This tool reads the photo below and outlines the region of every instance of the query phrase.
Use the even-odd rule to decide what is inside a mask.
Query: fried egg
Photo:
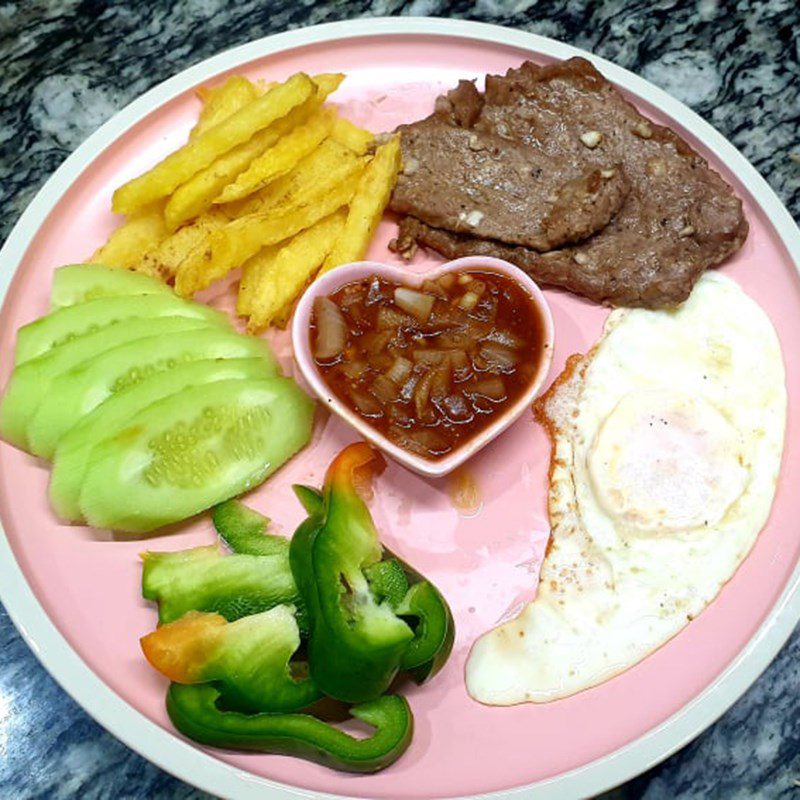
[[[778,338],[767,316],[733,281],[717,273],[705,273],[687,301],[675,310],[619,309],[610,314],[599,342],[584,356],[573,356],[552,388],[536,403],[537,418],[546,426],[552,445],[548,506],[551,534],[536,596],[517,617],[482,636],[473,647],[466,668],[467,689],[475,700],[493,705],[551,701],[597,685],[631,667],[677,634],[712,601],[751,549],[770,512],[782,457],[787,404],[783,364]]]

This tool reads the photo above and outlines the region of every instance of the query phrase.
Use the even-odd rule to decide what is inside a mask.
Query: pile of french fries
[[[173,284],[177,293],[188,298],[240,267],[237,313],[247,319],[248,331],[255,333],[273,324],[285,327],[298,294],[318,275],[339,265],[362,259],[392,192],[400,166],[399,139],[394,136],[379,144],[372,134],[339,116],[325,101],[344,79],[342,74],[307,75],[300,72],[282,83],[263,83],[235,75],[217,88],[197,90],[204,106],[186,144],[144,174],[119,187],[113,195],[112,210],[126,219],[87,261],[114,267],[139,271]]]

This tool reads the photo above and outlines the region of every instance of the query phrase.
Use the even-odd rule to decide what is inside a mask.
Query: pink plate
[[[147,541],[57,523],[46,502],[48,472],[44,464],[4,444],[0,446],[0,514],[6,538],[0,537],[0,594],[11,615],[45,665],[78,701],[119,738],[180,777],[224,797],[297,797],[289,788],[357,797],[398,798],[449,797],[495,792],[528,797],[565,797],[590,794],[624,780],[668,754],[709,724],[745,690],[778,650],[800,615],[798,591],[800,444],[797,434],[800,396],[800,283],[791,254],[800,252],[800,237],[790,218],[760,177],[722,137],[673,99],[620,68],[593,60],[645,113],[680,130],[735,187],[745,203],[752,230],[744,248],[723,268],[769,313],[783,343],[789,394],[789,421],[782,476],[772,514],[753,551],[716,601],[677,637],[635,668],[597,688],[548,705],[487,708],[468,698],[463,679],[464,660],[475,637],[515,612],[533,594],[548,533],[545,505],[548,442],[529,414],[467,463],[484,499],[480,512],[464,517],[451,504],[448,480],[423,479],[392,463],[378,483],[374,511],[386,544],[436,582],[454,609],[458,636],[452,660],[432,684],[408,692],[417,724],[412,747],[394,766],[375,776],[354,777],[290,758],[205,750],[186,743],[173,733],[164,708],[165,681],[145,664],[137,640],[155,625],[154,609],[140,598],[140,551],[172,550],[210,543],[215,538],[208,515]],[[20,221],[3,249],[0,290],[11,280],[0,323],[0,382],[8,379],[15,329],[47,311],[51,273],[56,266],[86,258],[117,223],[108,210],[113,189],[182,143],[200,107],[192,88],[238,71],[254,78],[281,79],[296,71],[344,71],[349,76],[335,97],[345,115],[378,131],[429,113],[435,96],[460,78],[502,71],[530,57],[543,61],[575,55],[575,49],[535,36],[488,26],[446,21],[384,19],[295,31],[232,50],[190,69],[140,98],[87,141],[50,180]],[[288,487],[293,482],[318,483],[331,456],[354,436],[344,423],[320,413],[313,444],[246,500],[290,533],[302,514]],[[546,291],[556,326],[555,377],[569,354],[584,351],[598,336],[607,311],[563,292]],[[368,257],[392,263],[385,246],[395,226],[385,220]],[[209,293],[212,304],[232,309],[232,291],[223,286]],[[274,336],[275,347],[291,370],[288,335]],[[435,262],[419,259],[413,268],[422,270]]]

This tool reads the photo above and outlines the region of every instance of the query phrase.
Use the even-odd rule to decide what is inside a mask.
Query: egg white
[[[585,357],[575,357],[536,409],[550,434],[553,446],[548,504],[552,532],[536,597],[517,618],[483,635],[473,646],[466,668],[467,689],[475,700],[494,705],[551,701],[594,686],[631,667],[674,636],[711,602],[747,555],[769,515],[780,468],[787,412],[784,370],[778,337],[766,315],[732,280],[711,271],[700,279],[688,300],[676,310],[623,309],[610,313],[601,339]]]

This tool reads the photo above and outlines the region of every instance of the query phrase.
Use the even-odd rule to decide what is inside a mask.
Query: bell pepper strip
[[[381,603],[385,601],[395,613],[409,591],[409,583],[402,565],[397,559],[393,558],[377,562],[365,568],[364,573],[373,596],[377,602]]]
[[[364,442],[346,447],[329,466],[323,490],[323,508],[300,525],[290,544],[290,564],[299,590],[309,614],[310,632],[308,644],[308,659],[311,676],[325,694],[350,704],[372,700],[384,693],[397,673],[405,651],[414,635],[410,627],[394,613],[388,603],[376,601],[363,570],[382,560],[383,552],[369,511],[356,490],[357,473],[383,468],[383,458]]]
[[[263,556],[274,555],[288,556],[289,540],[283,537],[265,533],[271,520],[236,500],[230,500],[217,505],[212,512],[212,521],[219,535],[232,552],[242,554]]]
[[[291,606],[279,605],[268,611],[246,617],[231,623],[216,613],[190,612],[177,621],[164,625],[141,639],[142,650],[152,666],[174,682],[185,684],[216,682],[226,707],[241,711],[256,712],[291,711],[307,707],[321,696],[313,681],[307,677],[297,680],[293,677],[289,661],[300,645],[299,632]]]
[[[240,554],[224,555],[216,545],[173,552],[147,552],[141,555],[143,562],[142,593],[145,598],[157,602],[159,610],[159,623],[168,623],[178,619],[191,610],[218,613],[229,621],[265,611],[282,603],[299,605],[301,601],[289,564],[288,553],[261,556]]]
[[[212,685],[187,686],[173,683],[167,694],[167,711],[175,727],[192,740],[211,746],[301,757],[336,769],[358,773],[377,772],[395,762],[409,746],[413,732],[413,716],[405,699],[396,695],[386,695],[350,709],[351,716],[373,727],[375,732],[365,738],[356,738],[309,714],[273,714],[265,713],[250,715],[220,710],[217,704],[219,697],[218,690]]]
[[[306,485],[296,484],[292,488],[301,504],[309,516],[322,512],[323,506],[323,495],[318,489]]]
[[[212,520],[219,536],[234,554],[261,556],[278,556],[282,559],[281,568],[291,570],[288,566],[290,540],[284,537],[265,533],[271,520],[249,508],[237,500],[230,500],[216,506],[212,513]],[[295,592],[294,596],[282,600],[295,606],[295,614],[302,636],[307,635],[308,625],[306,611],[299,593]],[[269,605],[250,613],[257,613],[270,607]]]
[[[454,621],[449,607],[435,587],[429,581],[413,584],[395,611],[399,616],[416,619],[416,625],[412,625],[415,635],[405,652],[401,664],[401,669],[409,671],[417,683],[424,683],[435,675],[445,664],[452,650],[455,630]]]

